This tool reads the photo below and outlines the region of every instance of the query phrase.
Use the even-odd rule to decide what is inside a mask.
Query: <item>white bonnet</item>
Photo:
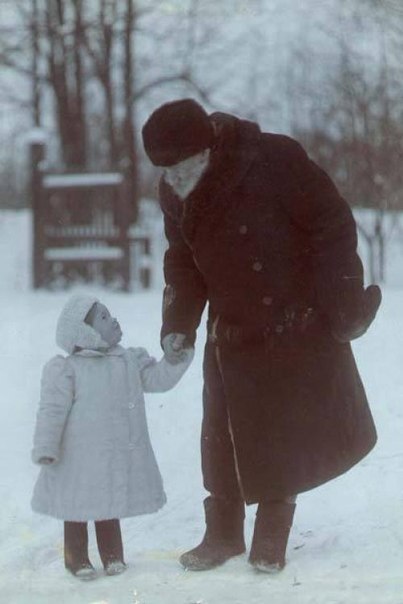
[[[95,349],[103,347],[107,347],[107,345],[102,339],[99,333],[84,321],[85,318],[92,307],[96,303],[100,301],[96,298],[88,295],[74,295],[68,301],[63,308],[57,323],[56,332],[56,344],[69,354],[73,353],[76,346],[85,349]]]

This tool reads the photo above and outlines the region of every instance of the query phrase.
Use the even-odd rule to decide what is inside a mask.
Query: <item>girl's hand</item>
[[[38,463],[44,465],[49,465],[53,463],[54,461],[54,459],[50,457],[43,457],[39,459]]]
[[[189,348],[185,348],[178,352],[178,353],[174,360],[173,360],[165,354],[164,357],[167,362],[172,365],[177,365],[183,362],[187,361],[188,357],[193,353],[190,352],[194,349]]]

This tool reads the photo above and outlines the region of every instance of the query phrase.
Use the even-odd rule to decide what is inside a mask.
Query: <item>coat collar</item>
[[[213,124],[216,134],[216,142],[212,150],[211,173],[206,172],[206,181],[210,178],[215,184],[218,190],[225,192],[232,190],[241,181],[258,153],[258,145],[256,144],[260,134],[260,129],[257,124],[249,121],[239,119],[231,115],[219,112],[211,114],[210,119]]]
[[[240,182],[258,153],[257,141],[260,135],[260,129],[257,124],[246,120],[242,120],[231,115],[215,111],[210,117],[216,133],[215,143],[211,151],[210,165],[198,184],[185,200],[180,200],[172,189],[161,176],[160,187],[161,192],[164,197],[175,198],[185,207],[193,204],[194,199],[204,195],[207,189],[210,194],[230,191]]]
[[[231,115],[220,113],[214,113],[210,117],[216,132],[216,141],[211,153],[210,166],[196,187],[185,200],[181,201],[175,195],[172,189],[162,180],[161,189],[162,196],[172,200],[169,205],[179,207],[182,215],[182,232],[189,245],[192,245],[199,220],[208,218],[212,228],[218,223],[223,214],[232,201],[231,193],[242,180],[259,152],[259,144],[260,130],[257,124],[239,119]],[[172,203],[175,198],[177,203]]]
[[[112,348],[103,350],[84,349],[74,353],[74,356],[91,357],[119,356],[123,356],[126,350],[122,346],[118,345]]]

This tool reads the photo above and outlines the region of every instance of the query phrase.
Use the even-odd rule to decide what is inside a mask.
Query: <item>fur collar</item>
[[[258,141],[260,134],[259,125],[222,113],[215,113],[210,116],[216,132],[216,141],[211,153],[210,165],[198,184],[185,200],[180,200],[175,194],[171,187],[162,180],[161,185],[161,194],[170,200],[170,206],[178,209],[178,203],[181,214],[182,232],[187,242],[191,247],[200,218],[207,219],[212,223],[216,224],[230,203],[232,198],[230,194],[242,180],[258,153]]]

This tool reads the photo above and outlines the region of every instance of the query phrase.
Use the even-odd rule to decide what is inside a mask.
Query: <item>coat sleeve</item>
[[[283,162],[283,169],[288,170],[288,175],[284,172],[283,180],[286,191],[282,197],[284,206],[291,219],[307,232],[310,243],[312,262],[315,278],[316,295],[320,309],[328,318],[331,329],[335,332],[344,329],[344,326],[354,322],[362,310],[364,291],[362,263],[357,253],[357,234],[355,221],[348,203],[343,199],[327,174],[311,160],[299,144],[291,139],[287,139],[290,146],[289,151]],[[295,177],[290,179],[290,173]]]
[[[161,338],[170,333],[182,333],[186,335],[188,344],[193,345],[196,338],[196,330],[200,323],[201,318],[207,299],[207,290],[203,276],[198,269],[194,261],[192,251],[185,241],[181,232],[180,221],[168,211],[160,189],[161,205],[164,215],[165,232],[168,243],[168,247],[164,259],[164,267],[165,287],[163,297],[163,322],[161,332]]]
[[[67,417],[72,406],[74,397],[73,374],[68,362],[65,358],[58,356],[50,360],[45,366],[42,373],[40,402],[36,422],[32,454],[32,461],[37,464],[42,457],[51,457],[57,462],[60,458],[60,444]]]
[[[165,356],[159,361],[150,356],[146,350],[142,348],[136,349],[131,349],[135,356],[139,370],[142,385],[144,392],[164,392],[170,390],[177,384],[192,362],[194,354],[194,349],[190,348],[186,349],[186,359],[176,365],[172,365],[166,361]]]

